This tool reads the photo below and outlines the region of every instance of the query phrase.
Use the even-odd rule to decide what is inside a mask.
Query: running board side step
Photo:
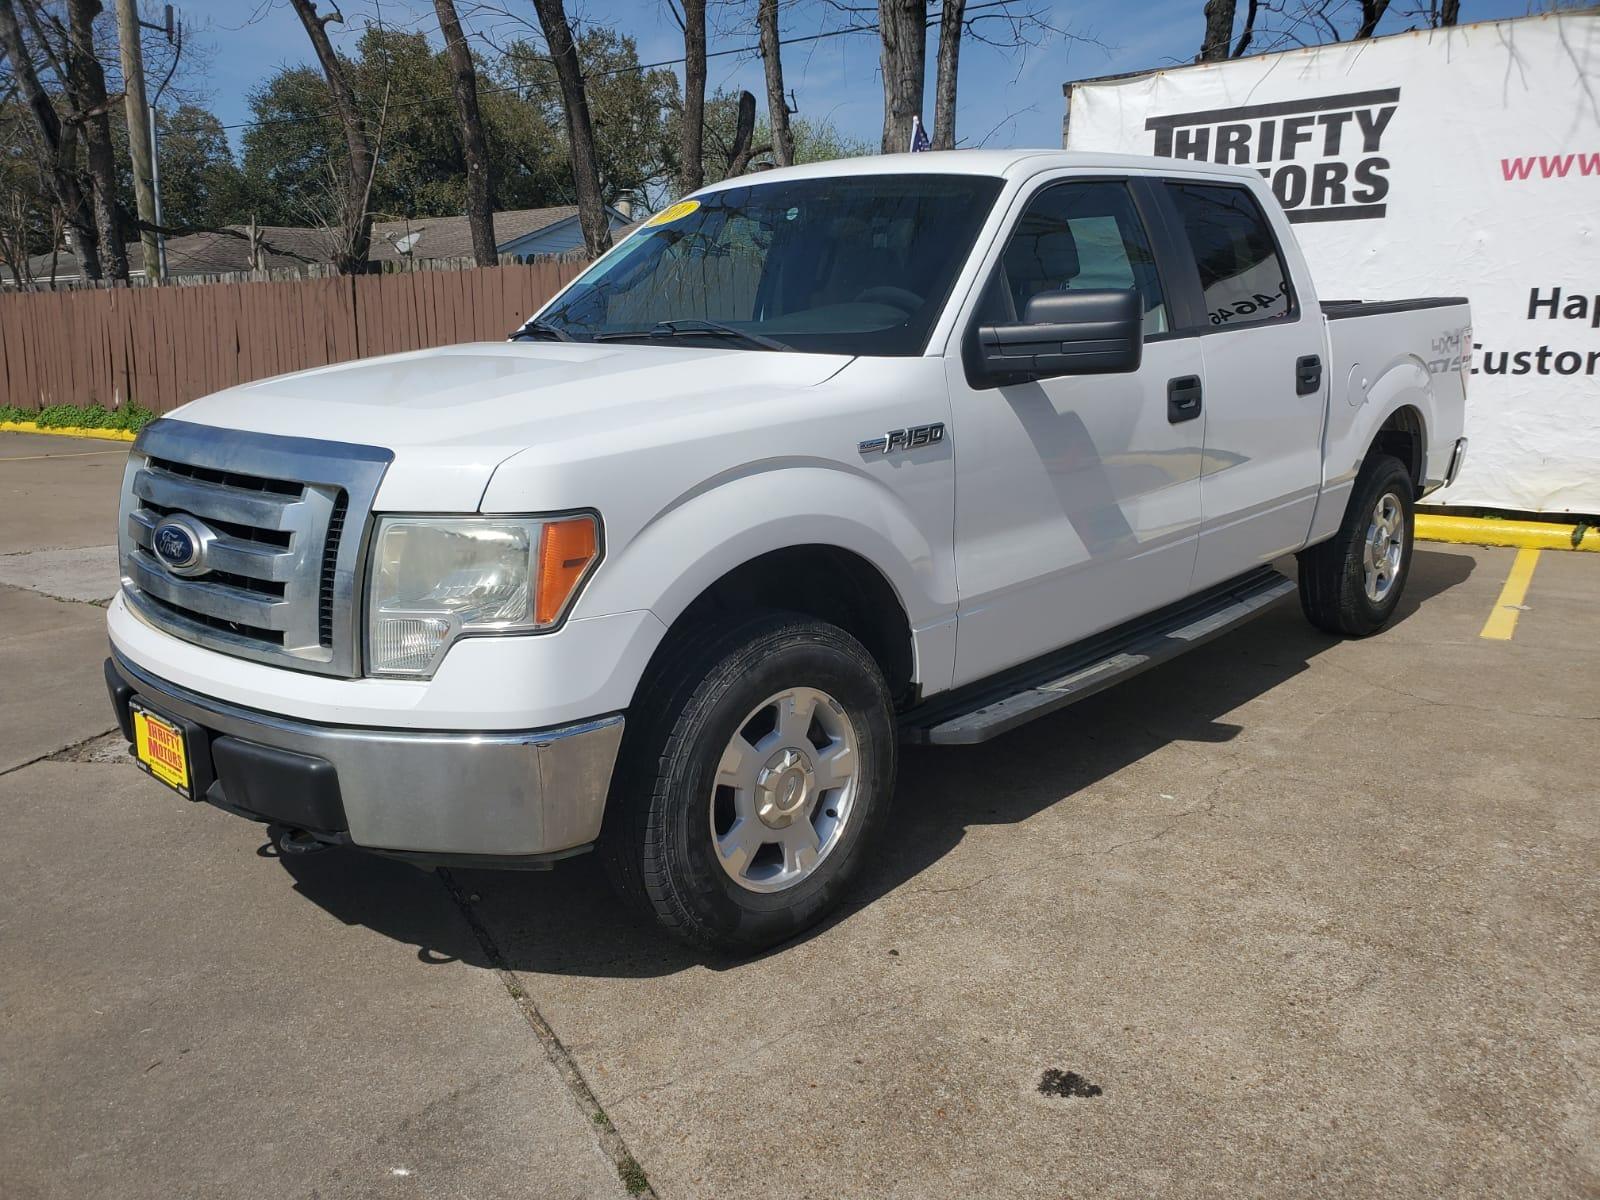
[[[1175,604],[1015,669],[1000,677],[942,694],[900,716],[900,740],[909,744],[960,745],[980,743],[1061,709],[1232,630],[1296,589],[1296,583],[1270,567],[1262,567]]]

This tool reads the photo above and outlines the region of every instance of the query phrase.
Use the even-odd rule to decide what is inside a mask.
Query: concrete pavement
[[[128,766],[68,748],[109,725],[99,679],[102,610],[0,586],[0,813],[0,1176],[5,1196],[617,1196],[631,1155],[660,1197],[1363,1196],[1581,1197],[1600,1193],[1600,752],[1600,648],[1593,635],[1600,560],[1543,554],[1511,641],[1481,639],[1514,552],[1425,546],[1417,555],[1403,619],[1376,639],[1339,643],[1308,628],[1291,602],[1215,644],[985,747],[906,752],[892,835],[843,916],[810,937],[749,963],[702,962],[628,921],[583,858],[546,875],[459,871],[436,877],[358,853],[264,858],[261,828],[175,797]],[[0,551],[93,547],[108,540],[92,510],[116,489],[70,458],[34,469],[0,437],[0,494],[25,498],[0,509]],[[43,497],[94,492],[53,519]],[[1046,1072],[1072,1073],[1074,1088],[1039,1090]]]

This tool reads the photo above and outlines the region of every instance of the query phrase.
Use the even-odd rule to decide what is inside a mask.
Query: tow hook
[[[328,848],[327,844],[319,840],[305,830],[287,829],[278,834],[278,845],[280,852],[286,855],[302,856],[323,851]]]

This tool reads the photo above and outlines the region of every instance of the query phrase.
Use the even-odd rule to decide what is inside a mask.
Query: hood
[[[526,448],[594,429],[643,424],[666,415],[759,402],[777,390],[805,389],[827,380],[849,362],[849,357],[677,345],[657,346],[622,343],[517,342],[464,344],[339,364],[253,382],[189,403],[170,415],[184,421],[230,429],[380,446],[396,455],[379,492],[378,507],[390,510],[472,511],[476,508],[495,466]]]

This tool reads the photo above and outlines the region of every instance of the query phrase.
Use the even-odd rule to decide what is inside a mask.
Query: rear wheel
[[[642,688],[634,707],[610,800],[601,850],[620,890],[668,929],[695,944],[724,953],[749,953],[793,937],[836,906],[887,811],[896,766],[892,702],[880,669],[859,642],[837,627],[794,614],[761,614],[720,632],[702,630],[686,636]]]
[[[1312,624],[1331,633],[1349,636],[1369,636],[1388,623],[1400,599],[1409,570],[1414,536],[1413,486],[1407,468],[1391,455],[1371,456],[1359,475],[1341,526],[1335,537],[1299,553],[1299,587],[1303,611]]]

